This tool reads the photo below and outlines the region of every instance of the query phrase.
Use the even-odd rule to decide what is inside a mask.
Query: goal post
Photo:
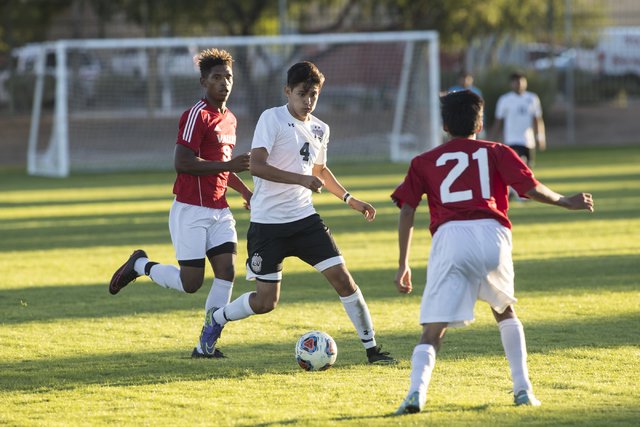
[[[407,162],[416,155],[440,144],[442,139],[439,99],[440,86],[438,33],[434,31],[395,32],[271,36],[69,40],[29,45],[20,54],[33,56],[35,77],[32,115],[27,157],[29,174],[64,177],[70,173],[92,171],[170,169],[180,116],[203,96],[196,62],[198,53],[207,48],[225,49],[233,55],[234,86],[227,105],[238,119],[236,152],[249,151],[254,128],[263,109],[285,104],[286,70],[297,61],[306,60],[315,63],[326,78],[314,115],[330,125],[329,162]],[[53,91],[46,87],[45,77],[55,82]]]

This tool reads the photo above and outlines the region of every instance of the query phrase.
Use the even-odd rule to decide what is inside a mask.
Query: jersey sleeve
[[[542,113],[541,104],[539,97],[535,94],[533,94],[533,107],[534,117],[538,118],[542,117]]]
[[[505,184],[510,185],[521,197],[529,190],[537,186],[540,183],[535,178],[531,170],[511,148],[507,146],[502,146],[503,153],[499,170],[499,172]]]
[[[500,119],[504,119],[506,114],[505,107],[505,97],[501,96],[498,100],[496,107],[495,116],[495,118]]]
[[[205,137],[207,130],[207,126],[204,121],[203,115],[199,111],[190,111],[185,113],[180,120],[177,144],[181,144],[186,146],[197,152],[200,148],[202,142]]]
[[[326,164],[327,160],[327,152],[329,140],[330,133],[330,129],[327,125],[326,130],[324,136],[322,140],[322,145],[317,157],[316,158],[313,164],[322,165]]]
[[[265,148],[269,154],[270,153],[275,143],[277,134],[279,130],[279,123],[272,110],[267,110],[262,113],[259,119],[255,129],[251,147],[252,149],[257,148]]]
[[[418,160],[414,158],[411,163],[408,173],[404,180],[394,191],[391,196],[392,201],[400,208],[401,208],[405,202],[416,210],[420,203],[425,190],[420,173],[421,169],[418,164]]]

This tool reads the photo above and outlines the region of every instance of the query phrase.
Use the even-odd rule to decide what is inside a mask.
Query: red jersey
[[[179,132],[177,142],[190,148],[202,159],[213,161],[229,161],[232,156],[232,150],[236,143],[236,133],[237,121],[234,115],[227,109],[223,115],[209,104],[206,99],[202,99],[190,109],[184,112],[179,123]],[[203,176],[196,176],[179,173],[174,185],[173,192],[179,202],[218,209],[229,207],[225,197],[229,172],[223,172],[218,174]]]
[[[413,159],[405,180],[396,188],[391,197],[400,208],[404,202],[415,208],[419,206],[423,194],[427,194],[431,219],[430,230],[433,235],[440,225],[449,221],[493,218],[506,227],[511,228],[511,223],[507,217],[508,203],[508,186],[512,187],[521,195],[539,184],[531,171],[510,147],[498,143],[467,139],[452,140]]]

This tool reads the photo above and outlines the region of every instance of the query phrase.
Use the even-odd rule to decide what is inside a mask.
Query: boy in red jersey
[[[519,194],[540,202],[576,210],[594,210],[591,194],[580,193],[568,198],[552,191],[537,181],[530,170],[512,149],[502,144],[476,140],[476,134],[481,130],[484,102],[472,91],[458,91],[441,97],[443,127],[450,137],[450,141],[413,159],[408,173],[403,183],[397,187],[391,197],[401,209],[398,228],[400,253],[399,266],[394,282],[399,292],[408,293],[412,291],[411,272],[408,263],[415,211],[423,194],[427,194],[431,219],[430,230],[433,236],[427,275],[427,284],[422,298],[420,320],[423,330],[419,344],[415,347],[412,358],[411,384],[407,396],[395,414],[420,412],[424,407],[427,389],[437,354],[441,346],[447,327],[465,326],[475,320],[473,311],[476,300],[488,301],[498,324],[504,349],[511,369],[515,404],[539,406],[540,402],[534,397],[528,376],[525,340],[522,325],[514,312],[514,276],[511,255],[511,224],[507,216],[508,202],[508,186],[513,187]]]
[[[249,170],[250,154],[246,152],[232,159],[232,151],[236,142],[237,118],[225,107],[233,85],[232,56],[224,50],[211,49],[201,52],[199,60],[200,82],[205,91],[205,96],[191,108],[183,113],[179,123],[179,132],[174,154],[174,166],[178,174],[173,191],[176,196],[170,212],[169,225],[172,240],[180,268],[173,265],[164,265],[149,261],[144,250],[136,250],[122,267],[118,269],[110,282],[109,291],[114,295],[139,276],[146,275],[161,286],[178,290],[185,293],[194,293],[202,286],[205,273],[205,258],[209,259],[215,275],[214,281],[205,306],[205,313],[212,307],[220,307],[229,303],[235,274],[235,261],[237,253],[237,237],[234,220],[225,197],[228,186],[243,195],[245,209],[249,209],[252,192],[234,173]],[[204,356],[199,344],[193,351],[192,357],[224,357],[221,352]]]

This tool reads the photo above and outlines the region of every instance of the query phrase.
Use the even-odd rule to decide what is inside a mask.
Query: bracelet
[[[349,199],[353,198],[352,197],[349,192],[345,192],[345,193],[342,198],[345,203],[348,203]]]

